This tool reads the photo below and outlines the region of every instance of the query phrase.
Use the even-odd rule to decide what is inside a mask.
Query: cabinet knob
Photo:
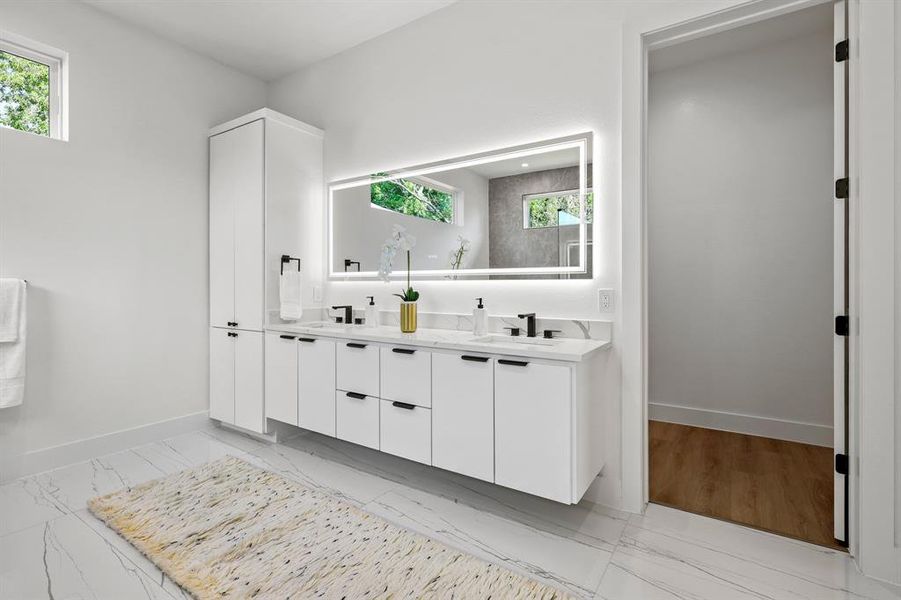
[[[367,347],[367,344],[353,343],[347,343],[346,346],[350,348],[363,349]]]
[[[415,353],[415,349],[401,348],[392,348],[392,352],[401,354],[405,354],[410,355]]]
[[[235,332],[228,332],[227,336],[228,335],[230,337],[238,337],[238,334]]]
[[[298,337],[297,339],[299,342],[312,343],[316,342],[316,338]]]
[[[402,402],[394,401],[393,403],[392,401],[392,406],[408,410],[412,410],[416,408],[416,406],[412,404]]]
[[[227,325],[231,327],[237,327],[238,323],[236,322],[227,322]]]
[[[281,335],[279,336],[281,339],[290,340],[294,340],[296,336],[286,335]]]
[[[365,394],[354,392],[346,392],[346,396],[351,398],[358,399],[364,399],[367,397]]]

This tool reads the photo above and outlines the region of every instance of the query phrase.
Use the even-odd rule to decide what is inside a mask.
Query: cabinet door
[[[379,363],[379,346],[368,342],[339,342],[336,349],[337,369],[337,388],[344,391],[357,392],[372,396],[378,397],[380,392],[379,375],[380,368]]]
[[[250,123],[210,138],[211,284],[211,320],[213,325],[224,326],[227,321],[237,322],[239,328],[254,330],[262,329],[264,275],[263,270],[264,167],[263,120]]]
[[[336,391],[335,395],[336,413],[336,438],[362,445],[378,450],[379,446],[380,426],[380,400],[376,397],[350,392]]]
[[[298,396],[298,423],[300,427],[334,437],[336,433],[336,415],[335,394],[336,372],[336,347],[334,341],[321,338],[312,338],[301,336],[298,340],[299,381]]]
[[[266,417],[294,425],[298,425],[298,352],[296,336],[276,333],[266,333],[265,360],[265,413]]]
[[[209,139],[210,164],[209,169],[209,180],[210,272],[210,326],[225,327],[235,319],[234,293],[235,289],[234,255],[235,227],[235,199],[231,187],[232,171],[238,167],[232,138],[224,134]]]
[[[495,366],[495,482],[501,485],[561,502],[570,503],[572,498],[571,479],[571,369],[566,366],[557,366],[517,360],[497,359]]]
[[[260,433],[265,432],[263,402],[264,383],[263,364],[263,333],[257,332],[238,331],[233,338],[235,349],[235,403],[235,415],[234,424],[245,429]]]
[[[432,464],[431,455],[431,413],[430,409],[406,403],[380,400],[380,451],[388,453],[428,465]]]
[[[493,361],[487,357],[436,353],[432,357],[432,419],[433,423],[432,444],[432,458],[434,466],[488,481],[494,481],[494,382]]]
[[[235,351],[234,338],[229,336],[230,332],[224,329],[210,328],[210,403],[209,414],[210,418],[234,425],[235,413],[235,374],[234,370],[235,358]]]
[[[431,407],[431,353],[421,349],[399,346],[385,346],[381,348],[380,363],[380,380],[381,398],[424,407]]]

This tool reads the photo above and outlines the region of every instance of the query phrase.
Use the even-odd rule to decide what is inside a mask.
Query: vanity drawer
[[[346,342],[341,341],[337,343],[336,359],[337,363],[337,377],[336,386],[339,390],[363,393],[369,396],[379,396],[379,346],[371,343],[350,341]]]
[[[380,405],[381,418],[380,437],[380,447],[381,451],[429,465],[431,464],[431,410],[411,404],[381,400]]]
[[[379,450],[379,406],[380,402],[377,397],[364,395],[354,392],[336,391],[336,438]]]
[[[382,399],[412,404],[424,407],[431,407],[431,367],[432,353],[419,349],[400,346],[382,346],[381,351],[381,391],[380,395]]]

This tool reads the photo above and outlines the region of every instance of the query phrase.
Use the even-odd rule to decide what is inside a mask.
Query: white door
[[[266,333],[265,360],[265,411],[266,417],[293,425],[298,425],[298,352],[296,338],[298,336],[276,333]]]
[[[235,356],[234,333],[225,329],[210,328],[210,403],[209,414],[210,418],[234,425],[235,411],[235,375],[234,370]]]
[[[335,403],[336,375],[336,347],[334,341],[320,338],[312,338],[301,336],[298,340],[298,371],[299,375],[298,392],[298,425],[306,429],[334,437],[336,433],[336,407]]]
[[[516,359],[496,359],[495,364],[495,483],[561,502],[570,503],[572,498],[571,375],[570,367],[542,364]]]
[[[434,353],[432,359],[432,461],[435,466],[490,482],[494,482],[494,365],[490,358],[482,356]]]
[[[834,536],[837,541],[847,543],[848,537],[847,498],[848,494],[847,459],[847,351],[848,335],[839,335],[838,321],[834,338],[834,417],[833,421],[835,462],[834,487]],[[837,182],[848,175],[847,131],[847,92],[849,60],[840,60],[838,44],[847,39],[846,0],[835,0],[834,5],[834,40],[837,46],[834,68],[834,177]],[[847,228],[848,206],[847,198],[842,198],[837,184],[834,202],[834,313],[837,319],[844,318],[847,324],[848,304],[847,275]]]
[[[258,120],[210,138],[210,245],[211,325],[226,326],[230,323],[237,323],[236,328],[262,330],[263,296],[263,266],[264,170],[263,120]]]
[[[235,350],[234,385],[235,409],[234,424],[245,429],[259,433],[265,433],[264,420],[264,403],[263,399],[264,389],[263,358],[263,332],[236,331],[233,338]]]

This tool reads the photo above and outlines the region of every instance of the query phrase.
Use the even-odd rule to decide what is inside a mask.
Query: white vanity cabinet
[[[436,346],[422,333],[400,338],[393,328],[380,333],[361,329],[298,326],[291,332],[270,332],[267,342],[267,415],[330,436],[404,458],[567,504],[577,503],[603,468],[604,432],[603,374],[606,359],[605,342],[560,340],[548,349],[522,351],[542,358],[526,358],[514,355],[520,349],[498,340],[470,351],[472,339],[463,339],[464,348]],[[298,397],[296,413],[290,406],[292,392]],[[290,342],[296,344],[293,367]],[[444,344],[448,334],[434,334]],[[559,361],[544,357],[560,353]]]
[[[495,483],[562,502],[570,502],[573,494],[572,456],[574,437],[572,422],[572,385],[573,369],[568,366],[545,364],[525,359],[497,359],[494,366],[495,460]]]
[[[432,358],[432,465],[490,482],[494,482],[494,360],[488,356],[477,354],[437,353]]]
[[[259,433],[264,430],[263,395],[264,380],[263,367],[263,334],[259,332],[237,331],[215,328],[210,329],[210,354],[211,358],[210,381],[210,417]]]

